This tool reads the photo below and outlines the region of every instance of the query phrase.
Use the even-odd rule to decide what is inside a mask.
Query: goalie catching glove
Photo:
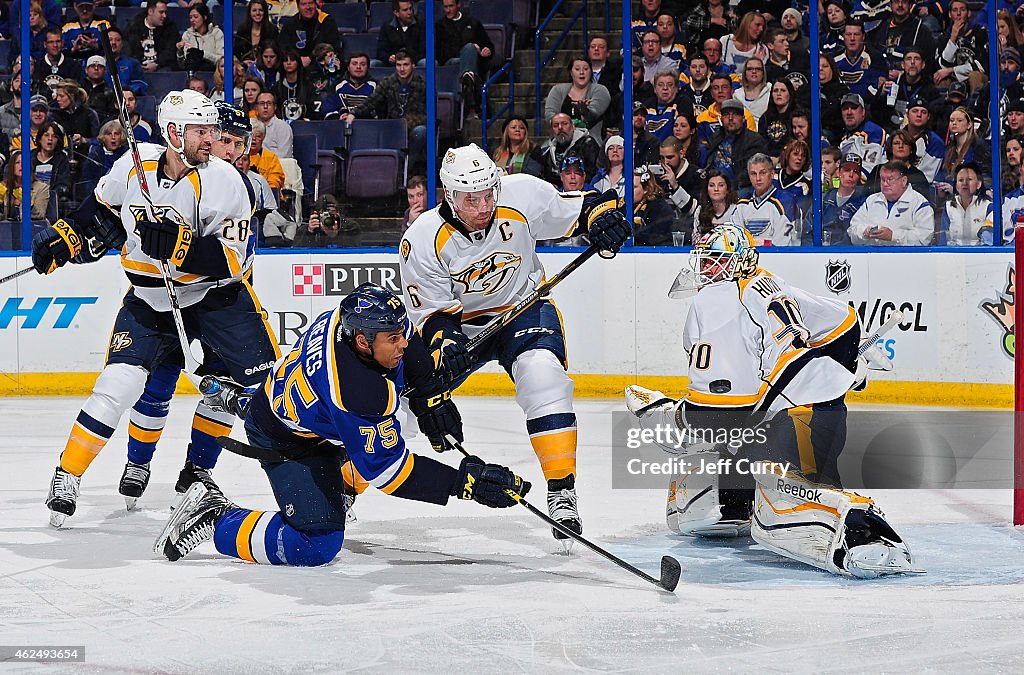
[[[446,436],[450,435],[461,443],[464,439],[462,421],[458,408],[451,399],[450,391],[445,391],[432,396],[411,398],[409,402],[411,411],[415,414],[421,431],[426,435],[435,451],[443,452],[454,447],[447,441]]]
[[[60,219],[34,236],[31,243],[33,267],[41,274],[49,274],[65,264],[82,252],[83,238],[72,226],[67,220]]]
[[[487,464],[477,456],[467,456],[461,462],[451,494],[465,500],[473,500],[491,508],[507,508],[515,505],[518,500],[508,493],[510,491],[518,496],[526,496],[532,485],[515,474],[509,468],[494,464]]]
[[[141,248],[146,255],[156,260],[165,260],[178,267],[182,267],[188,257],[194,234],[190,228],[159,216],[155,216],[155,220],[142,220],[137,223],[136,229],[141,241]]]
[[[590,243],[602,251],[609,251],[613,254],[618,252],[620,248],[631,235],[631,230],[628,220],[617,208],[618,204],[618,196],[614,190],[608,190],[603,193],[585,198],[581,218],[585,222],[588,236]]]
[[[437,331],[430,340],[430,352],[438,376],[447,382],[454,382],[467,373],[472,365],[472,357],[468,350],[469,338],[462,332],[452,328],[446,327]]]

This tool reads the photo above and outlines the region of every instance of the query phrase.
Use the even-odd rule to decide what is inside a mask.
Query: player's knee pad
[[[112,427],[116,427],[121,417],[139,398],[144,390],[148,374],[142,367],[121,363],[113,363],[106,366],[97,379],[90,397],[82,410],[95,419]]]
[[[783,475],[781,468],[762,463],[763,471],[755,475],[758,484],[751,530],[752,537],[764,547],[784,556],[839,575],[863,578],[872,578],[891,574],[920,572],[914,565],[909,547],[886,521],[883,514],[870,498],[812,483],[793,473]]]
[[[553,414],[572,412],[572,397],[574,384],[565,371],[557,356],[552,352],[545,349],[535,349],[520,354],[512,364],[512,375],[516,388],[516,401],[526,415],[528,420]]]

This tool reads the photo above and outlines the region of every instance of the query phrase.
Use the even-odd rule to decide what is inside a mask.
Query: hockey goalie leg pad
[[[574,385],[555,354],[545,349],[535,349],[523,353],[516,358],[512,367],[512,375],[516,385],[516,400],[525,413],[531,442],[547,480],[560,480],[576,473],[576,454],[577,440],[576,417],[573,411],[572,400]]]
[[[676,475],[670,483],[666,508],[666,521],[669,528],[675,533],[690,536],[706,535],[713,536],[722,518],[717,474],[707,474],[688,471]],[[688,454],[684,458],[687,467],[698,467],[705,463],[717,462],[718,452]]]
[[[117,363],[107,365],[97,379],[91,395],[79,413],[61,457],[61,469],[80,477],[106,444],[112,435],[125,411],[138,400],[144,388],[147,376],[146,371],[140,367]]]
[[[843,576],[869,578],[904,573],[921,573],[914,566],[909,548],[886,521],[881,511],[870,498],[812,483],[797,475],[766,472],[755,475],[758,483],[751,529],[753,539],[766,548],[783,556]]]

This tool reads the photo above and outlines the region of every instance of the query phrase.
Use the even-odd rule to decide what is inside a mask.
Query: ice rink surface
[[[1024,531],[1010,527],[1010,491],[896,491],[872,494],[928,574],[866,582],[839,578],[781,559],[748,540],[715,542],[671,537],[663,522],[665,490],[610,490],[610,411],[622,409],[622,401],[579,400],[579,495],[586,536],[657,577],[659,557],[668,552],[682,563],[682,577],[675,595],[661,592],[586,550],[566,559],[543,523],[521,508],[498,511],[455,500],[445,508],[369,493],[359,498],[341,555],[328,567],[309,569],[256,566],[218,555],[210,542],[175,564],[153,555],[151,545],[169,511],[188,436],[195,397],[178,397],[154,463],[153,478],[137,512],[127,513],[116,488],[125,460],[125,422],[83,479],[78,511],[59,532],[49,527],[43,499],[57,458],[82,401],[78,398],[1,399],[0,645],[85,645],[86,664],[57,665],[1,664],[0,672],[148,673],[527,672],[1024,672]],[[526,436],[522,414],[511,399],[461,398],[468,447],[489,461],[509,464],[538,487],[529,499],[543,509],[541,473]],[[257,462],[224,453],[214,475],[228,497],[243,507],[275,509],[269,486]],[[429,452],[422,437],[412,447]]]

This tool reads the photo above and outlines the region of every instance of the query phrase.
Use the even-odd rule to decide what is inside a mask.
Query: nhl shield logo
[[[828,289],[835,294],[840,294],[849,291],[851,285],[850,264],[845,260],[829,260],[826,266],[825,275],[825,282]]]

